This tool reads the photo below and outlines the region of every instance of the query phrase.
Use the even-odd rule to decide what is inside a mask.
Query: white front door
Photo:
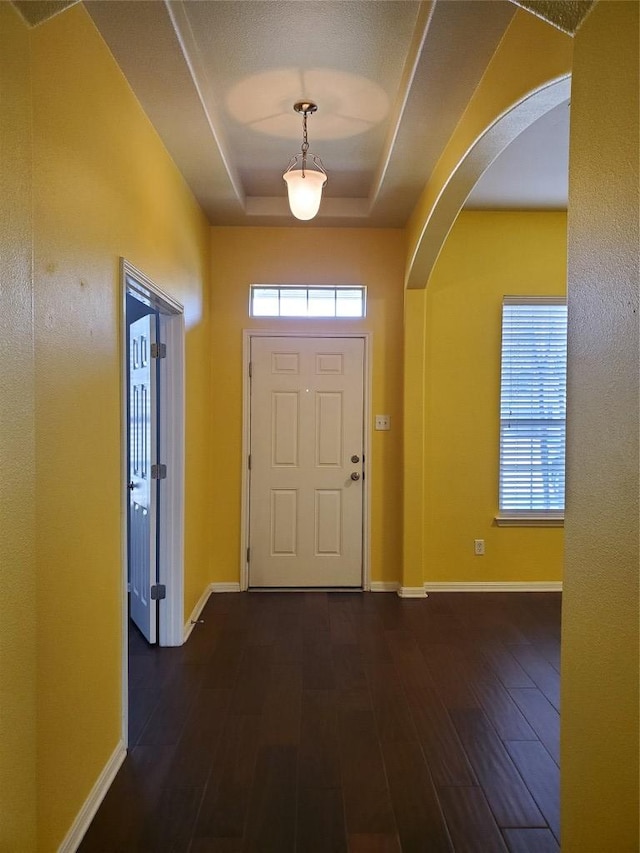
[[[157,564],[156,529],[157,507],[157,480],[152,478],[152,465],[157,458],[156,379],[156,363],[151,356],[151,347],[156,338],[156,316],[150,315],[133,322],[129,328],[130,358],[129,423],[130,436],[129,467],[129,570],[131,618],[149,642],[155,643],[157,631],[157,605],[151,598],[151,588],[156,582]]]
[[[356,338],[255,337],[251,338],[250,456],[249,585],[253,587],[361,587],[363,582],[363,463],[364,339]]]

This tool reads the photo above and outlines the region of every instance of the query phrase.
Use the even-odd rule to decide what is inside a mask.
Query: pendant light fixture
[[[317,111],[317,105],[309,101],[302,101],[294,104],[293,109],[303,116],[303,139],[301,149],[301,154],[297,154],[292,157],[283,176],[287,185],[289,205],[293,215],[300,220],[311,220],[317,213],[321,202],[322,190],[327,181],[327,174],[319,157],[309,152],[309,145],[307,135],[307,117]],[[308,156],[312,161],[314,168],[308,168],[307,163]]]

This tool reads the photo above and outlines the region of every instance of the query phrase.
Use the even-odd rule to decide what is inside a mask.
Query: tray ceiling
[[[403,226],[517,8],[508,0],[441,0],[421,3],[410,0],[268,0],[188,0],[184,3],[152,0],[89,0],[85,5],[135,93],[213,224],[292,224],[282,174],[291,156],[301,148],[301,119],[293,110],[293,102],[307,98],[318,103],[318,112],[309,119],[310,149],[320,156],[330,177],[315,225]],[[508,163],[497,186],[491,186],[488,174],[469,202],[473,207],[563,207],[566,203],[567,109],[537,127],[534,146],[524,144],[517,163]],[[531,175],[517,185],[508,177]],[[564,190],[557,182],[565,169]]]

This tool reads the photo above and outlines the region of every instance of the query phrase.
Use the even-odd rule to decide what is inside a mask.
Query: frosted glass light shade
[[[307,169],[303,173],[301,169],[288,171],[282,176],[287,184],[289,205],[293,215],[300,220],[310,220],[317,214],[320,205],[323,187],[326,181],[326,175],[319,171]]]

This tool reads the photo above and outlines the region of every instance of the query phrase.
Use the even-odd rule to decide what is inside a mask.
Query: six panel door
[[[363,410],[364,342],[361,338],[252,337],[251,341],[250,512],[249,586],[254,587],[362,587],[363,469]]]

